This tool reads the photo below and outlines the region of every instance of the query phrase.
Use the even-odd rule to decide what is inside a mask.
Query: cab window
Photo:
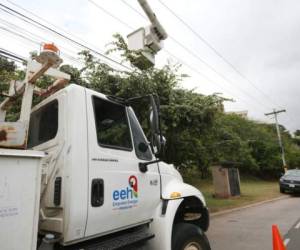
[[[135,149],[136,155],[139,159],[146,160],[151,160],[152,158],[152,154],[150,149],[149,144],[139,123],[135,115],[134,111],[130,108],[128,110],[128,114],[132,131],[133,136],[133,140]]]
[[[56,136],[58,129],[58,102],[59,101],[55,100],[35,111],[31,114],[29,130],[28,147],[30,148],[48,141],[52,139]]]
[[[132,145],[130,131],[127,118],[125,106],[110,101],[104,100],[93,96],[93,102],[96,127],[97,141],[100,146],[114,148],[118,149],[132,151]]]

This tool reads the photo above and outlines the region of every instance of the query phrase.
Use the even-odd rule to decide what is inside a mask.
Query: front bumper
[[[288,183],[281,182],[280,184],[280,188],[286,190],[284,191],[296,192],[300,192],[300,184],[296,184]]]

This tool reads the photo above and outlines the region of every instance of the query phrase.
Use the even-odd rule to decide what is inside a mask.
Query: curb
[[[281,196],[276,198],[263,201],[244,206],[231,209],[223,210],[225,211],[215,212],[210,214],[210,217],[215,217],[227,214],[241,210],[242,210],[258,206],[268,203],[274,202],[276,201],[286,199],[291,197],[289,196],[283,195]]]

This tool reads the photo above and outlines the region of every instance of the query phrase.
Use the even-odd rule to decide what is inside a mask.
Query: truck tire
[[[201,229],[201,228],[196,226],[196,225],[188,223],[178,223],[175,227],[173,231],[172,240],[172,250],[211,250],[207,237]]]

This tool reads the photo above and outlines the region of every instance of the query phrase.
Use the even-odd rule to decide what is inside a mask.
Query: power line
[[[184,62],[185,65],[189,68],[196,72],[198,74],[212,82],[214,82],[213,81],[206,76],[198,70],[197,70],[186,63]],[[44,19],[25,9],[20,6],[13,3],[12,1],[8,0],[7,1],[16,6],[27,12],[28,12],[42,20],[46,22],[48,22]],[[16,16],[24,21],[26,20],[26,22],[32,24],[30,25],[35,25],[35,27],[37,27],[41,28],[41,26],[35,23],[29,22],[24,18],[19,17],[21,16]],[[146,18],[136,10],[133,8],[123,0],[122,0],[124,4],[125,4],[137,13],[144,18]],[[122,20],[118,18],[119,19],[118,21],[120,22],[128,28],[133,29],[133,27],[122,21]],[[100,8],[107,14],[114,18],[116,17],[110,13],[100,6],[97,7]],[[69,57],[66,53],[66,56],[70,58],[70,60],[74,59],[74,57],[70,56]],[[173,55],[167,51],[167,53],[173,57],[176,57]],[[10,14],[13,14],[7,11],[6,12]],[[54,25],[50,23],[52,26],[56,26]],[[74,61],[78,61],[77,62],[79,61],[75,59]],[[6,6],[1,4],[0,4],[2,6]],[[6,10],[1,9],[3,8],[0,9],[4,11]],[[72,42],[74,41],[66,40]],[[123,66],[125,65],[121,64],[123,68]],[[67,33],[66,31],[63,32]],[[120,63],[116,63],[119,64],[120,66]],[[213,83],[217,84],[216,83],[216,82]],[[52,32],[51,29],[50,31]],[[76,44],[78,45],[77,42]],[[57,33],[56,35],[58,35]],[[74,38],[73,40],[75,40]],[[89,50],[91,50],[90,48]],[[181,59],[180,61],[182,61]],[[178,61],[178,58],[177,59]],[[223,86],[222,87],[223,89]]]
[[[227,89],[222,85],[217,82],[214,81],[204,74],[186,62],[184,61],[180,58],[176,56],[169,51],[165,49],[163,50],[167,52],[166,53],[182,64],[184,65],[191,70],[200,76],[204,78],[210,82],[217,85],[221,88],[226,91],[233,96],[237,95]],[[251,104],[252,105],[250,102],[248,104],[247,100],[239,97],[239,101],[240,101],[247,105]]]
[[[17,30],[24,36],[27,35],[25,38],[31,42],[40,46],[45,39],[45,37],[42,37],[32,33],[24,28],[7,21],[0,18],[0,23],[12,28],[12,29]],[[72,54],[73,53],[77,54],[76,53],[65,47],[60,45],[59,47],[63,49],[63,52],[60,53],[64,54],[67,57],[73,60],[78,61],[78,59],[67,53],[64,51],[68,51]],[[14,35],[18,35],[19,37],[19,34],[17,34],[11,30],[5,30],[10,33],[14,33]],[[39,41],[36,40],[37,38]],[[33,39],[31,38],[34,37]],[[24,38],[23,36],[22,38]],[[33,40],[34,38],[35,40]],[[30,38],[29,37],[30,35]]]
[[[162,5],[174,16],[186,27],[200,40],[208,47],[220,58],[227,64],[241,77],[245,80],[251,85],[259,92],[265,97],[268,99],[274,104],[273,100],[266,94],[261,90],[251,81],[239,70],[226,58],[214,47],[205,39],[197,32],[185,21],[183,19],[164,3],[160,0],[158,0],[160,3]]]
[[[79,42],[74,39],[71,38],[41,23],[21,13],[1,3],[0,4],[0,9],[4,11],[9,14],[13,15],[22,19],[25,19],[53,33],[67,40],[71,41],[71,42],[80,46],[102,57],[131,71],[132,69],[125,65],[107,56],[102,53]]]
[[[146,20],[148,20],[146,17],[133,7],[129,4],[128,4],[126,0],[121,0],[123,3],[133,11],[139,15],[141,17]]]
[[[232,81],[225,76],[219,72],[213,67],[205,61],[195,53],[188,48],[186,46],[170,35],[169,34],[170,39],[185,50],[190,54],[192,55],[205,65],[211,70],[224,80],[229,83],[233,84]],[[132,29],[132,25],[131,27],[128,23],[126,23],[119,18],[114,15],[97,4],[96,5],[93,1],[93,4],[101,10],[108,14],[111,17],[123,24],[127,27],[131,29]],[[123,3],[145,20],[147,20],[147,18],[124,0],[122,0]],[[251,99],[257,100],[261,103],[260,104],[268,108],[264,103],[260,101],[260,99],[254,97],[240,88],[236,88],[247,96],[253,98]],[[200,75],[204,76],[207,80],[209,78],[203,74]],[[172,56],[170,52],[166,52]],[[188,66],[186,67],[190,68],[192,67]],[[92,0],[87,1],[92,2]],[[199,74],[199,71],[196,72]]]
[[[173,38],[171,37],[173,36],[169,36],[173,41],[185,50],[190,54],[194,56],[194,57],[200,61],[216,74],[224,80],[229,83],[233,85],[235,84],[228,78],[221,73],[219,72],[213,67],[205,61],[199,56],[198,55],[183,44],[177,40]],[[260,103],[262,105],[266,107],[267,107],[260,99],[256,98],[245,91],[243,89],[236,86],[235,87],[240,91],[246,95],[250,97],[254,100],[258,100]]]
[[[27,39],[27,41],[32,42],[36,44],[40,45],[41,43],[44,39],[40,37],[38,39],[42,40],[39,42],[35,41],[31,38],[25,37],[22,35],[18,34],[15,32],[13,32],[13,34],[19,36],[24,39]],[[20,6],[15,4],[12,1],[6,0],[11,3],[34,16],[38,18],[39,18],[45,22],[46,22],[50,23],[46,20],[42,18]],[[38,37],[38,36],[28,31],[22,27],[22,28],[15,25],[6,21],[3,20],[1,20],[10,25],[12,25],[17,28],[21,31],[20,29],[22,29],[23,33],[24,31],[28,33],[32,36]],[[186,64],[188,63],[184,63],[186,66],[194,71],[198,74],[210,81],[213,82],[213,81],[203,74],[200,73],[202,72],[196,71],[189,65]],[[71,60],[77,62],[78,62],[78,59],[75,58],[66,54],[67,53],[62,52],[62,54],[63,54]],[[38,28],[40,27],[36,25],[28,22],[26,22],[33,25]],[[174,57],[176,57],[169,52],[168,53],[168,54]],[[133,29],[131,26],[127,25],[128,28],[129,26],[132,30]],[[53,26],[56,26],[51,23],[50,24]],[[223,88],[224,88],[221,84],[220,86]],[[179,61],[179,58],[176,59]],[[113,17],[112,15],[109,16]],[[60,46],[60,47],[64,48],[61,46]],[[98,7],[100,7],[99,5]],[[26,21],[25,19],[24,21]],[[10,32],[12,32],[11,30]],[[235,95],[234,93],[233,95]],[[103,8],[102,9],[103,11]]]
[[[121,23],[125,26],[130,29],[134,29],[133,27],[129,25],[125,22],[119,18],[112,14],[108,11],[96,3],[92,0],[87,0],[91,3],[99,9],[100,9],[105,13],[115,19],[119,22]]]
[[[202,77],[208,80],[208,81],[218,85],[219,86],[223,89],[230,93],[230,91],[226,90],[222,85],[215,82],[207,76],[199,71],[189,64],[184,61],[180,58],[176,56],[166,49],[163,50],[169,55],[175,59],[180,62],[188,68],[190,69]],[[146,20],[147,20],[147,18],[137,10],[129,4],[125,0],[121,0],[126,6],[136,13],[142,18]],[[235,95],[234,93],[233,95]]]
[[[94,45],[86,41],[75,35],[60,27],[54,24],[48,20],[39,16],[31,11],[17,4],[10,0],[5,0],[14,6],[31,15],[37,18],[47,24],[66,34],[67,34],[71,37],[77,40],[83,42],[81,43],[87,44],[92,47],[99,51],[103,54],[105,54],[106,53]],[[113,59],[116,61],[119,60],[111,56],[109,57]],[[109,66],[113,68],[113,66],[111,65]],[[108,64],[109,63],[105,62],[106,63]]]
[[[108,14],[112,17],[116,19],[120,22],[121,21],[122,23],[122,24],[126,25],[127,28],[133,29],[133,27],[122,21],[121,20],[122,19],[117,18],[109,12],[107,11],[103,8],[97,4],[96,4],[93,2],[95,5],[107,14]],[[36,44],[40,44],[39,42],[35,41],[34,40],[27,37],[27,38],[22,35],[15,33],[17,32],[9,31],[12,33],[24,39],[26,39]],[[40,18],[40,17],[29,11],[20,6],[15,4],[11,1],[7,1],[9,2],[20,8],[22,8],[22,10],[26,11],[31,14],[38,18]],[[199,71],[196,73],[200,74],[199,73],[204,77],[211,81],[210,79],[203,74],[202,75]],[[35,25],[35,26],[39,28],[39,26],[37,26]],[[191,68],[191,66],[187,66],[190,68]],[[45,19],[41,19],[44,20],[45,22]],[[170,51],[169,54],[171,55]],[[30,24],[32,24],[31,22]],[[33,23],[35,24],[37,23]],[[52,23],[51,25],[53,25]],[[32,36],[32,33],[31,34]],[[173,56],[174,58],[174,55]]]
[[[13,34],[13,35],[23,39],[24,40],[36,45],[40,46],[41,44],[41,42],[31,39],[33,38],[29,38],[29,37],[24,35],[24,34],[25,33],[21,34],[15,31],[9,29],[5,27],[1,27],[0,25],[0,29],[11,34]],[[64,55],[66,55],[71,57],[73,57],[64,52],[60,52]]]
[[[25,40],[26,41],[36,45],[39,45],[40,47],[41,42],[39,42],[28,37],[23,34],[18,33],[9,29],[2,27],[0,27],[0,29],[4,30],[4,31],[14,35],[15,36],[19,37]],[[74,57],[65,52],[61,52],[62,56],[68,58],[69,60],[74,62],[83,64],[83,60],[82,62],[81,60]]]
[[[111,17],[116,18],[116,17],[109,12],[107,11],[103,8],[100,7],[102,6],[97,5],[98,8],[102,8],[100,9],[111,16]],[[119,22],[121,22],[129,28],[132,29],[132,27],[126,23],[121,20],[122,19],[117,18]],[[25,9],[19,6],[17,6],[23,9],[24,11]],[[11,4],[12,2],[8,0]],[[202,76],[203,76],[205,77],[203,73]],[[33,14],[32,12],[29,13]],[[137,13],[139,13],[138,10]],[[93,3],[95,4],[94,1]],[[134,9],[133,7],[132,9]],[[36,14],[35,16],[37,16]],[[189,68],[191,68],[190,66]]]
[[[45,37],[41,37],[30,32],[22,27],[20,27],[9,22],[3,21],[5,20],[0,19],[0,24],[1,22],[3,23],[10,26],[11,27],[13,27],[14,31],[10,30],[7,28],[0,28],[1,31],[1,29],[15,36],[19,37],[23,39],[27,42],[29,42],[33,44],[38,45],[40,46],[45,39]],[[63,49],[60,53],[62,56],[62,58],[66,58],[71,61],[79,64],[84,65],[85,63],[83,59],[77,58],[72,55],[71,55],[72,53],[76,53],[65,47],[61,45],[58,46]],[[107,62],[105,64],[110,65],[108,66],[112,68],[114,67]],[[27,33],[31,36],[29,38],[27,34],[25,34],[23,33]],[[21,33],[18,33],[14,30],[17,30]],[[68,51],[70,52],[71,54],[66,52],[64,51]],[[35,40],[33,39],[37,39],[40,41]],[[117,69],[114,70],[118,71]],[[36,38],[31,38],[34,37]]]
[[[275,104],[272,99],[261,90],[251,81],[244,75],[228,60],[219,52],[206,40],[198,33],[186,22],[181,18],[165,4],[160,0],[158,0],[162,5],[178,19],[195,35],[206,45],[211,49],[226,63],[240,76],[249,83],[259,92],[266,98],[270,100],[276,107],[279,104]],[[224,79],[224,76],[227,82],[232,83],[228,78],[218,72],[216,72],[214,68],[199,57],[193,52],[184,45],[177,40],[171,36],[169,34],[169,36],[172,40],[191,54],[195,57],[220,76]],[[125,0],[121,0],[124,4],[141,17],[146,20],[148,19],[141,13],[132,6],[126,1]],[[213,81],[202,73],[201,74],[198,70],[192,69],[194,68],[186,63],[184,63],[187,67],[191,69],[198,74],[202,75],[204,77],[211,82],[213,82]],[[289,120],[293,123],[297,123],[296,121],[289,116],[288,115]],[[169,52],[165,49],[166,52],[170,55],[175,58],[176,58],[176,57]],[[252,98],[253,98],[251,95],[247,94],[243,91],[242,92],[244,93]],[[260,102],[266,107],[267,107],[264,103]],[[181,61],[177,56],[177,60]]]
[[[0,55],[10,59],[13,59],[19,62],[23,62],[21,63],[28,61],[21,56],[9,51],[2,48],[0,48]]]
[[[1,29],[17,36],[30,41],[33,43],[38,44],[36,45],[40,45],[41,44],[31,39],[24,36],[23,35],[16,32],[8,29],[2,26],[0,26],[0,30]]]
[[[2,6],[6,7],[11,11],[12,11],[17,14],[20,15],[28,20],[29,20],[35,24],[36,24],[43,27],[44,28],[51,31],[60,36],[62,36],[67,39],[73,42],[75,41],[76,44],[81,46],[81,45],[86,48],[90,50],[94,51],[93,49],[89,48],[88,47],[77,42],[73,39],[68,38],[59,32],[56,31],[34,20],[33,19],[26,16],[2,4],[0,4]],[[116,17],[97,4],[96,5],[93,1],[93,4],[99,8],[107,14],[116,19],[128,28],[133,29],[131,26],[124,22],[120,19]],[[89,1],[92,2],[91,0]],[[124,66],[123,63],[122,65]],[[10,12],[9,14],[11,14]],[[23,9],[24,11],[24,8]]]

